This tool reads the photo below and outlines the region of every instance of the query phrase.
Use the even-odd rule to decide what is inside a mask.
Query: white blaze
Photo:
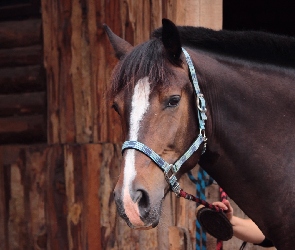
[[[140,127],[141,120],[143,119],[145,113],[149,107],[150,84],[148,81],[148,77],[139,80],[135,86],[134,91],[132,98],[131,110],[130,119],[130,129],[129,140],[138,141],[138,134]],[[126,153],[125,160],[124,174],[123,187],[123,198],[125,207],[125,211],[130,221],[140,223],[138,207],[133,204],[129,191],[133,181],[136,175],[135,162],[135,149],[128,149]]]

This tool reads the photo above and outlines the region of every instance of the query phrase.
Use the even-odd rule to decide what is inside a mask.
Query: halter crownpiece
[[[164,174],[166,181],[170,184],[171,188],[176,195],[179,195],[181,189],[179,184],[175,175],[179,170],[183,164],[193,153],[197,151],[201,144],[204,142],[204,146],[202,154],[206,151],[206,143],[207,139],[205,133],[205,121],[207,120],[206,111],[206,103],[203,95],[200,90],[194,66],[189,54],[184,48],[182,48],[186,61],[188,65],[191,77],[197,100],[198,115],[199,127],[200,132],[197,138],[190,147],[175,163],[171,164],[168,163],[155,152],[150,148],[142,143],[137,141],[124,141],[122,148],[122,155],[125,149],[135,149],[141,152],[147,156],[157,164],[157,166],[161,168]]]

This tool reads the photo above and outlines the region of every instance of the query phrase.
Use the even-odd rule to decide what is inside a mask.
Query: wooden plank
[[[58,22],[59,18],[58,9],[57,3],[41,0],[42,16],[42,22],[44,46],[44,66],[46,70],[46,74],[48,110],[47,131],[48,143],[56,143],[60,142],[60,129],[59,114],[60,100],[58,90],[61,84],[60,79],[60,70],[59,66],[60,54],[58,46],[58,37],[60,36],[58,32]]]
[[[90,65],[91,53],[88,41],[89,34],[88,23],[83,11],[86,7],[86,0],[83,7],[81,7],[78,0],[74,0],[72,6],[71,25],[72,29],[71,40],[71,49],[72,59],[70,63],[71,68],[70,70],[73,93],[73,103],[79,103],[79,105],[74,105],[75,132],[77,141],[82,143],[85,142],[93,141],[92,120],[93,122],[92,109],[92,90]]]
[[[28,19],[30,20],[17,21],[1,22],[0,31],[0,40],[1,48],[7,48],[22,47],[34,45],[43,43],[42,42],[41,31],[41,20],[39,19]]]
[[[15,143],[23,143],[25,144],[41,142],[46,142],[46,123],[45,119],[43,115],[33,115],[35,116],[10,117],[0,118],[0,144]]]
[[[71,47],[71,43],[72,31],[73,27],[71,23],[71,19],[73,2],[68,0],[66,1],[62,1],[57,3],[58,7],[58,20],[61,20],[57,24],[55,32],[57,32],[58,45],[57,49],[61,56],[59,64],[60,66],[60,82],[57,83],[58,87],[58,91],[54,93],[60,101],[57,111],[59,113],[60,129],[60,142],[64,143],[68,143],[77,142],[76,137],[75,129],[76,125],[75,120],[75,105],[83,105],[78,103],[74,103],[74,93],[71,74],[72,54]],[[77,8],[81,7],[80,4]]]
[[[43,62],[43,54],[41,42],[39,45],[35,45],[26,47],[14,48],[4,49],[0,49],[0,67],[12,67],[30,65],[34,65],[39,64],[40,66]]]
[[[223,19],[222,20],[223,14],[223,0],[200,0],[200,8],[199,25],[205,27],[211,28],[217,30],[218,30],[222,29],[222,25]]]
[[[102,244],[101,239],[101,226],[100,221],[101,213],[100,209],[101,205],[101,202],[99,198],[101,173],[100,174],[101,166],[97,163],[101,162],[102,152],[102,146],[98,144],[88,145],[83,146],[82,162],[83,166],[83,177],[84,175],[82,186],[83,184],[83,191],[82,195],[84,198],[83,204],[82,231],[82,243],[83,249],[101,249]]]
[[[178,25],[183,25],[200,26],[220,30],[222,27],[222,5],[223,1],[221,0],[187,0],[167,0],[164,9],[164,17],[169,18]]]
[[[98,84],[96,87],[96,93],[95,98],[96,102],[94,107],[95,109],[96,118],[94,130],[95,135],[94,140],[100,142],[106,141],[111,142],[121,142],[122,139],[121,126],[118,115],[109,107],[113,104],[106,97],[106,93],[109,88],[111,72],[117,62],[110,44],[102,26],[98,26],[98,30],[99,38],[95,46],[97,46],[97,63],[98,68],[96,81],[103,84]],[[126,20],[129,17],[127,13],[124,20],[121,14],[126,10],[127,6],[121,1],[114,2],[106,1],[101,1],[101,5],[98,7],[97,11],[104,14],[100,16],[98,20],[101,24],[105,22],[114,29],[114,31],[127,39],[129,33],[128,28],[132,28]],[[114,19],[110,13],[116,13]],[[132,38],[134,33],[130,32]],[[133,41],[127,40],[132,43]],[[123,24],[126,23],[126,26]]]
[[[48,94],[48,139],[49,143],[68,142],[75,142],[75,122],[73,96],[73,92],[70,73],[71,59],[71,16],[72,5],[71,1],[67,1],[51,2],[43,0],[41,1],[43,13],[42,14],[43,31],[44,41],[44,64],[46,71],[46,78]]]
[[[170,226],[172,227],[169,227],[169,250],[181,250],[192,249],[192,247],[188,244],[187,239],[187,230],[186,230],[183,228],[174,226]]]
[[[11,155],[13,155],[14,159],[10,161],[5,158],[6,164],[4,165],[7,169],[6,170],[9,177],[7,181],[8,188],[7,200],[6,200],[8,209],[7,213],[8,217],[7,224],[8,222],[7,238],[8,236],[8,249],[21,249],[25,246],[29,245],[29,237],[30,237],[27,217],[25,204],[28,197],[27,195],[26,188],[25,176],[26,170],[25,162],[24,151],[19,148],[10,147],[9,150],[4,150],[5,153],[10,155],[7,157],[11,159]]]
[[[69,249],[68,238],[67,216],[68,210],[66,199],[65,171],[64,166],[64,151],[62,146],[58,145],[54,145],[49,148],[47,155],[47,159],[46,164],[47,164],[46,177],[46,190],[44,190],[45,194],[45,216],[47,232],[47,249],[53,249],[60,250]]]
[[[0,94],[4,94],[26,92],[35,92],[44,91],[46,88],[43,69],[41,65],[36,65],[32,66],[0,68]]]
[[[41,114],[45,116],[46,114],[46,96],[44,92],[37,92],[33,93],[16,94],[4,95],[0,95],[0,117],[20,115],[30,115]]]
[[[20,146],[0,146],[0,175],[4,177],[4,181],[0,184],[4,184],[5,196],[1,197],[0,204],[5,204],[4,212],[0,216],[0,230],[5,238],[0,244],[2,249],[28,249],[34,246],[34,249],[43,249],[45,236],[44,203],[44,188],[45,172],[46,146],[39,146],[32,147]],[[4,221],[4,227],[2,227]]]
[[[47,166],[46,162],[47,154],[48,149],[46,145],[38,145],[24,148],[25,152],[24,154],[25,158],[25,178],[24,182],[26,198],[25,201],[25,212],[28,228],[28,234],[27,245],[36,250],[46,249],[47,243],[47,230],[45,216],[45,208],[46,200],[45,202],[46,179]],[[26,248],[26,244],[22,247]]]
[[[82,242],[81,233],[81,213],[83,208],[81,199],[82,191],[82,179],[81,172],[82,168],[76,166],[81,164],[81,153],[80,146],[73,146],[66,145],[64,153],[65,161],[65,182],[68,212],[67,215],[67,224],[68,232],[67,239],[68,237],[69,250],[82,249],[81,240]]]

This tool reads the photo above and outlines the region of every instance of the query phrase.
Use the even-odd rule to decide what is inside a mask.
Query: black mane
[[[282,66],[295,68],[295,38],[293,37],[281,36],[263,32],[249,31],[229,31],[225,30],[215,31],[207,28],[186,26],[177,26],[180,34],[182,45],[200,49],[206,51],[220,54],[242,59]],[[159,28],[153,32],[152,37],[161,38],[162,28]]]
[[[271,34],[262,32],[248,31],[242,31],[240,32],[223,30],[219,31],[198,27],[184,26],[177,26],[180,35],[182,45],[206,51],[224,55],[234,58],[244,59],[257,62],[287,67],[291,68],[295,68],[295,38]],[[132,88],[137,81],[142,78],[148,76],[152,86],[158,85],[169,86],[168,75],[173,75],[173,72],[168,68],[166,63],[169,59],[166,54],[161,39],[162,27],[153,32],[150,40],[137,46],[120,61],[113,72],[112,79],[111,97],[115,95],[123,89],[129,86]]]
[[[152,38],[152,39],[144,43],[138,45],[118,63],[113,72],[112,79],[112,83],[111,96],[114,96],[124,88],[129,86],[133,88],[135,83],[140,79],[144,77],[148,76],[151,83],[152,88],[156,85],[161,85],[165,87],[164,85],[169,85],[169,80],[168,76],[173,74],[172,70],[167,67],[167,58],[164,52],[164,47],[161,40],[156,38]]]

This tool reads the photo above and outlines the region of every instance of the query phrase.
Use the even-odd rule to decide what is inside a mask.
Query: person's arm
[[[264,241],[265,237],[261,230],[258,227],[251,219],[244,219],[234,216],[233,215],[233,209],[230,204],[228,200],[223,201],[225,202],[214,202],[213,205],[215,205],[223,209],[225,212],[227,216],[233,227],[233,232],[234,236],[244,241],[256,244],[259,244]]]

